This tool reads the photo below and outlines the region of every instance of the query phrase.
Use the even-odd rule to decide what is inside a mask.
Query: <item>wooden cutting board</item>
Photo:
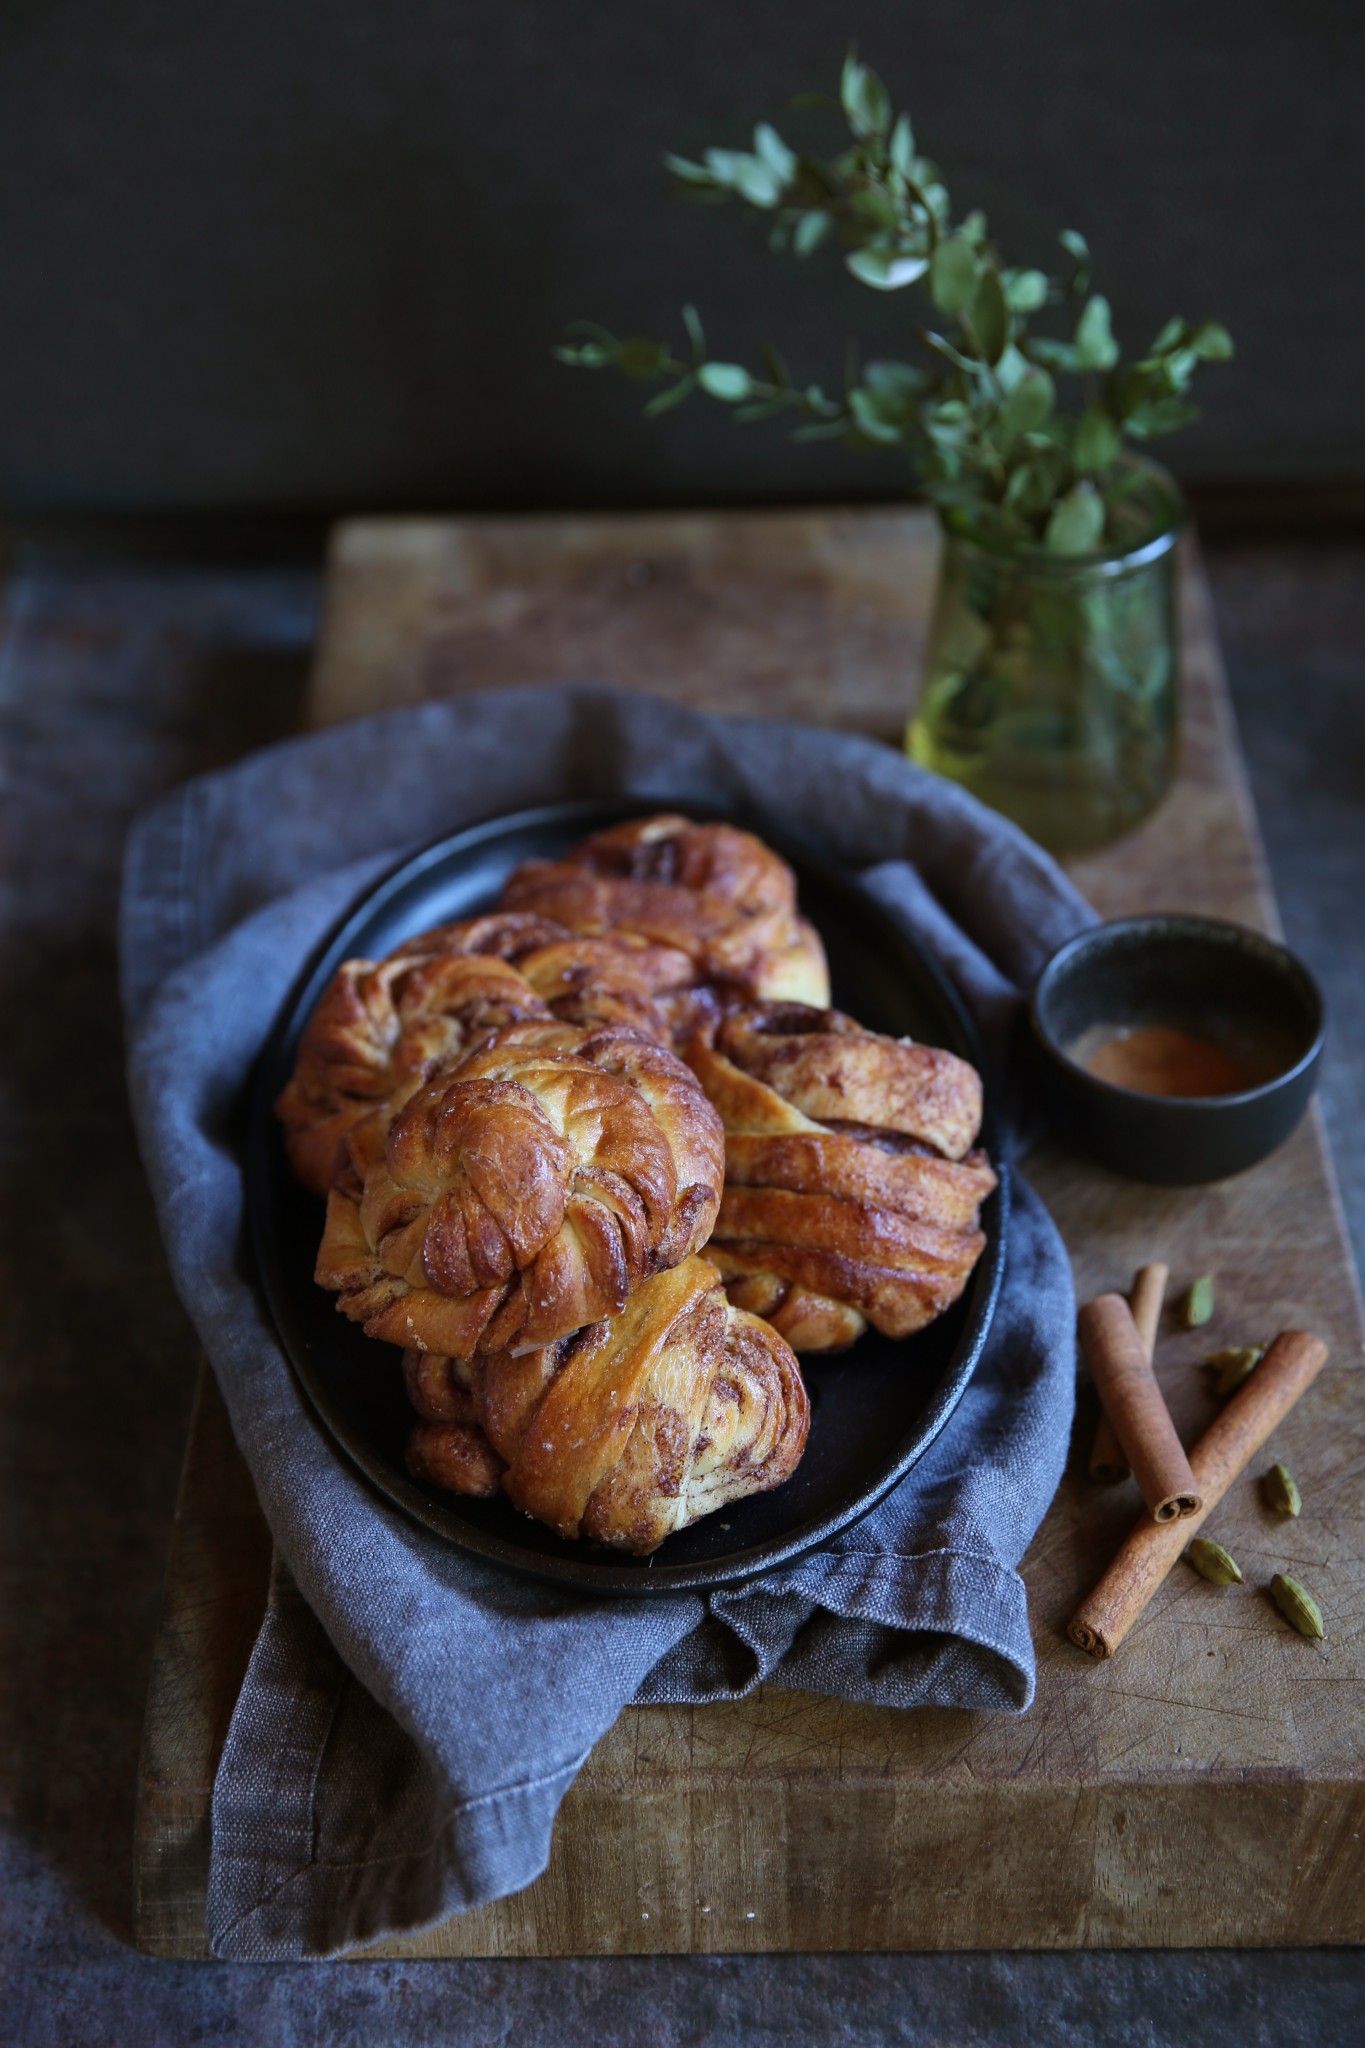
[[[1175,1291],[1204,1270],[1217,1276],[1218,1314],[1207,1331],[1183,1333],[1168,1314],[1157,1370],[1187,1442],[1213,1417],[1201,1352],[1298,1324],[1329,1338],[1330,1366],[1273,1441],[1303,1487],[1304,1515],[1286,1526],[1260,1506],[1252,1474],[1236,1486],[1210,1525],[1244,1565],[1248,1587],[1219,1592],[1180,1566],[1112,1662],[1096,1666],[1064,1640],[1064,1623],[1135,1517],[1133,1486],[1099,1490],[1083,1476],[1094,1407],[1083,1396],[1071,1469],[1024,1563],[1040,1667],[1037,1700],[1025,1718],[862,1708],[772,1687],[737,1705],[629,1709],[598,1746],[563,1804],[548,1870],[528,1891],[367,1955],[469,1955],[1357,1942],[1365,1937],[1365,1558],[1362,1554],[1361,1306],[1322,1129],[1315,1113],[1275,1159],[1211,1190],[1145,1190],[1049,1145],[1029,1165],[1069,1244],[1081,1296],[1126,1284],[1146,1258],[1168,1259]],[[922,651],[935,562],[934,528],[922,511],[874,511],[353,522],[336,530],[309,717],[318,724],[461,689],[572,676],[649,690],[708,708],[802,718],[899,739]],[[264,1599],[269,1541],[210,1375],[202,1371],[177,1515],[146,1723],[136,1849],[138,1940],[158,1955],[205,1956],[203,1915],[211,1779]],[[1197,558],[1187,546],[1183,566],[1184,757],[1178,787],[1158,813],[1122,844],[1073,864],[1075,878],[1104,915],[1175,906],[1278,928]],[[1312,1584],[1327,1617],[1327,1641],[1312,1645],[1291,1632],[1256,1588],[1283,1567]]]

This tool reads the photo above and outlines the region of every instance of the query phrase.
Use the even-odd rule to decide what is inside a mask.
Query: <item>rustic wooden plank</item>
[[[898,742],[908,715],[926,636],[936,559],[934,528],[921,513],[898,510],[786,510],[762,513],[540,516],[455,520],[356,520],[338,527],[333,539],[320,644],[310,695],[310,722],[321,724],[459,691],[571,677],[673,697],[702,709],[787,717],[862,730]]]
[[[247,1469],[237,1450],[221,1395],[206,1363],[201,1362],[174,1522],[143,1731],[134,1842],[135,1924],[139,1948],[167,1956],[207,1955],[203,1919],[209,1844],[209,1809],[214,1773],[265,1604],[272,1544]]]
[[[1219,1507],[1216,1531],[1258,1579],[1285,1563],[1312,1580],[1332,1621],[1326,1644],[1304,1644],[1253,1590],[1220,1595],[1184,1571],[1173,1576],[1112,1664],[1093,1666],[1065,1642],[1062,1625],[1136,1512],[1132,1487],[1095,1490],[1076,1460],[1024,1563],[1039,1657],[1039,1697],[1023,1721],[959,1713],[897,1714],[770,1688],[737,1705],[629,1709],[599,1745],[563,1805],[549,1869],[523,1894],[365,1953],[400,1956],[1322,1942],[1365,1940],[1365,1722],[1362,1680],[1365,1565],[1357,1553],[1365,1470],[1353,1433],[1362,1345],[1360,1298],[1317,1115],[1271,1161],[1213,1190],[1141,1190],[1049,1144],[1029,1166],[1068,1239],[1082,1292],[1123,1284],[1146,1257],[1168,1257],[1177,1287],[1202,1269],[1218,1274],[1218,1319],[1208,1332],[1164,1331],[1158,1369],[1182,1432],[1196,1434],[1213,1412],[1198,1353],[1299,1321],[1333,1342],[1333,1363],[1275,1439],[1305,1489],[1305,1516],[1288,1530],[1262,1508],[1250,1477]],[[933,528],[916,512],[359,523],[338,530],[311,709],[316,722],[461,687],[586,675],[707,703],[900,733],[923,634],[934,561]],[[149,1710],[139,1842],[140,1938],[160,1953],[203,1954],[203,1893],[212,1766],[264,1591],[260,1517],[222,1510],[222,1485],[242,1508],[218,1396],[207,1381],[196,1414]],[[1187,547],[1181,602],[1185,697],[1182,775],[1169,803],[1122,844],[1074,864],[1077,880],[1106,915],[1172,904],[1277,925],[1197,559]]]

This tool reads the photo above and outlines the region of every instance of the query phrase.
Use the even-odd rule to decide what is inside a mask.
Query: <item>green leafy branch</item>
[[[791,377],[776,348],[762,346],[762,371],[711,357],[696,309],[683,309],[689,350],[680,356],[664,341],[617,336],[591,323],[576,323],[555,353],[573,368],[608,369],[664,386],[644,407],[650,417],[667,412],[698,392],[732,408],[741,423],[787,416],[796,439],[842,438],[858,446],[903,448],[929,497],[987,539],[1044,543],[1060,553],[1081,553],[1132,539],[1142,472],[1122,460],[1124,447],[1174,430],[1196,415],[1187,395],[1198,366],[1232,356],[1232,339],[1218,322],[1168,321],[1143,357],[1123,364],[1112,329],[1109,301],[1091,290],[1091,256],[1083,236],[1064,230],[1058,273],[1005,266],[977,210],[956,221],[942,174],[917,148],[909,115],[895,113],[882,81],[851,52],[843,65],[838,102],[852,145],[829,160],[795,151],[768,122],[755,127],[752,150],[708,149],[700,161],[669,155],[664,160],[684,194],[705,203],[738,202],[771,218],[769,246],[804,259],[837,242],[847,271],[865,287],[886,293],[916,287],[927,317],[909,324],[907,358],[848,364],[839,395]],[[1034,333],[1032,319],[1051,310],[1062,333]],[[1076,379],[1076,402],[1062,408],[1057,380]]]

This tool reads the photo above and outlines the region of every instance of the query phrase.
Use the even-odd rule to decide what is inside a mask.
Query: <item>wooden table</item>
[[[1163,1331],[1157,1369],[1187,1442],[1215,1412],[1199,1354],[1297,1323],[1330,1339],[1332,1363],[1273,1442],[1304,1488],[1303,1518],[1286,1526],[1263,1509],[1250,1474],[1218,1510],[1210,1530],[1239,1556],[1249,1588],[1219,1593],[1180,1567],[1111,1664],[1093,1665],[1063,1639],[1064,1621],[1135,1515],[1133,1488],[1095,1489],[1078,1454],[1024,1562],[1039,1661],[1038,1700],[1022,1720],[944,1711],[899,1714],[771,1688],[733,1706],[629,1708],[595,1751],[563,1804],[548,1871],[525,1892],[366,1955],[469,1955],[1354,1942],[1365,1938],[1365,1778],[1360,1299],[1317,1114],[1276,1157],[1241,1178],[1206,1191],[1137,1188],[1049,1144],[1029,1167],[1065,1234],[1082,1294],[1125,1284],[1147,1257],[1168,1258],[1175,1288],[1206,1269],[1218,1276],[1218,1315],[1206,1332]],[[897,739],[917,674],[933,577],[934,531],[918,510],[351,523],[337,530],[309,711],[314,724],[465,688],[571,676],[648,689],[712,709],[799,717]],[[269,1541],[210,1376],[201,1372],[149,1699],[136,1838],[139,1943],[161,1955],[201,1956],[211,1778],[264,1600]],[[1176,906],[1277,929],[1197,556],[1187,548],[1183,576],[1184,759],[1178,786],[1160,812],[1118,846],[1073,864],[1074,876],[1103,914]],[[1283,1567],[1311,1582],[1328,1618],[1328,1640],[1315,1646],[1294,1635],[1253,1587]],[[1083,1398],[1076,1441],[1083,1454],[1094,1416]]]

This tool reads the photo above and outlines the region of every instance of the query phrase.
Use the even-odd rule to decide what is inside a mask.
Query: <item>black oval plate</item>
[[[706,805],[662,797],[654,801],[563,803],[469,827],[406,860],[368,895],[320,947],[287,1001],[259,1065],[251,1109],[247,1188],[252,1246],[272,1318],[302,1389],[334,1442],[379,1492],[429,1531],[485,1560],[589,1593],[639,1595],[730,1586],[792,1559],[866,1514],[931,1445],[960,1399],[983,1350],[1004,1268],[1008,1189],[989,1106],[982,1136],[1002,1180],[982,1212],[988,1245],[960,1302],[924,1332],[899,1342],[870,1332],[845,1354],[802,1361],[813,1409],[809,1443],[796,1474],[776,1491],[740,1501],[669,1538],[652,1558],[638,1559],[563,1540],[504,1500],[470,1500],[420,1485],[405,1471],[404,1448],[411,1424],[397,1351],[368,1339],[311,1280],[322,1223],[320,1204],[292,1178],[272,1103],[290,1075],[301,1029],[338,964],[351,956],[379,957],[419,930],[486,910],[514,865],[533,857],[557,857],[588,833],[626,818],[677,808],[699,818],[723,815]],[[819,929],[829,955],[835,1003],[872,1028],[941,1045],[982,1066],[975,1031],[943,974],[849,873],[768,825],[728,813],[737,823],[752,824],[795,868],[803,911]]]

